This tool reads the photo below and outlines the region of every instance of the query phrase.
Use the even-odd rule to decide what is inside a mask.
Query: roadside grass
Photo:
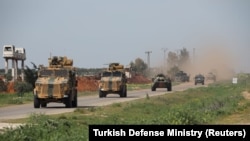
[[[129,83],[131,84],[127,84],[127,90],[132,91],[130,90],[135,90],[146,89],[150,89],[151,88],[151,84],[139,84]]]
[[[11,105],[16,105],[28,103],[32,101],[33,101],[33,95],[30,93],[24,93],[23,96],[19,96],[18,94],[7,94],[3,93],[1,94],[0,95],[0,107]]]
[[[248,90],[249,85],[239,82],[236,86],[229,81],[224,82],[219,82],[209,85],[209,87],[202,87],[194,89],[192,88],[182,92],[166,93],[165,95],[152,97],[148,96],[146,98],[137,100],[131,102],[117,103],[102,107],[78,108],[72,113],[68,113],[56,115],[32,115],[26,119],[22,119],[26,124],[15,129],[8,129],[2,134],[0,134],[0,138],[7,141],[18,140],[22,141],[27,140],[49,141],[66,140],[88,140],[88,125],[97,124],[112,124],[116,125],[123,124],[143,125],[154,124],[165,124],[184,125],[207,124],[226,124],[231,121],[224,120],[238,113],[245,113],[250,111],[250,101],[245,99],[241,92]],[[244,115],[236,118],[240,119],[244,119]]]

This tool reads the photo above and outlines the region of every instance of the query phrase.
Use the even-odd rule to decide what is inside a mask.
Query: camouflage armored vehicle
[[[190,77],[191,76],[187,75],[188,74],[183,71],[180,71],[175,74],[175,79],[173,79],[177,82],[189,82],[190,81]]]
[[[196,74],[194,80],[195,78],[195,85],[197,85],[199,83],[203,85],[205,84],[205,76],[201,74],[197,74],[197,76]]]
[[[65,104],[66,108],[77,107],[77,87],[76,70],[73,66],[73,60],[69,59],[66,57],[59,57],[55,56],[53,57],[48,59],[49,65],[48,67],[40,66],[39,70],[38,71],[38,77],[35,83],[35,87],[33,92],[34,94],[34,108],[46,107],[48,103],[52,102],[56,102]]]
[[[110,63],[108,69],[102,72],[100,81],[99,82],[99,96],[100,98],[105,97],[109,94],[119,94],[121,98],[122,97],[127,97],[127,79],[125,73],[124,66],[118,63]]]
[[[211,80],[215,82],[216,80],[216,75],[214,73],[210,72],[206,75],[206,80]]]
[[[153,82],[151,86],[151,90],[154,91],[156,91],[156,88],[167,88],[168,91],[172,91],[172,84],[171,79],[166,76],[163,74],[157,74],[155,78],[152,79],[152,83]]]

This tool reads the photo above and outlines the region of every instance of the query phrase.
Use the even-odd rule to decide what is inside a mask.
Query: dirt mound
[[[78,91],[96,91],[98,88],[98,79],[97,81],[96,77],[92,76],[82,76],[84,77],[79,77],[77,78],[78,82],[78,88],[77,86]]]
[[[15,93],[14,88],[14,82],[8,82],[7,87],[7,93]]]
[[[139,74],[135,75],[131,78],[128,78],[128,83],[135,83],[142,84],[146,84],[151,82],[151,80],[150,80],[144,76],[142,75],[137,75]]]
[[[77,77],[78,83],[78,84],[77,88],[79,92],[86,91],[94,91],[98,90],[98,81],[101,79],[95,76],[80,76],[82,77]],[[146,84],[152,82],[144,76],[142,75],[137,74],[132,77],[133,78],[128,78],[128,83],[141,84]],[[7,92],[10,93],[14,93],[14,84],[13,82],[9,82],[7,86]]]

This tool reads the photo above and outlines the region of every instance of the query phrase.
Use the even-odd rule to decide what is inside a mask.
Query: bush
[[[14,83],[14,88],[15,92],[21,95],[26,92],[29,92],[33,90],[33,86],[30,84],[26,82],[20,82],[18,81]]]
[[[5,82],[1,79],[0,80],[0,92],[3,92],[7,90],[7,86]]]

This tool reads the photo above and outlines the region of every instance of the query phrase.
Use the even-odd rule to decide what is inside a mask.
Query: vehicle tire
[[[168,91],[172,91],[172,86],[173,85],[169,84],[167,89]]]
[[[125,96],[123,97],[127,97],[127,86],[125,89]]]
[[[156,91],[156,88],[155,87],[151,87],[151,91]]]
[[[99,98],[103,98],[104,96],[104,91],[103,93],[100,89],[99,92]]]
[[[73,107],[77,107],[78,105],[78,97],[77,90],[75,90],[75,92],[74,101],[72,101],[72,105]]]
[[[34,108],[40,108],[41,102],[40,104],[40,100],[36,97],[38,96],[34,96]]]
[[[72,108],[72,98],[70,93],[67,98],[65,100],[65,104],[66,108]]]
[[[120,93],[120,97],[126,97],[126,86],[124,86],[121,91]]]

